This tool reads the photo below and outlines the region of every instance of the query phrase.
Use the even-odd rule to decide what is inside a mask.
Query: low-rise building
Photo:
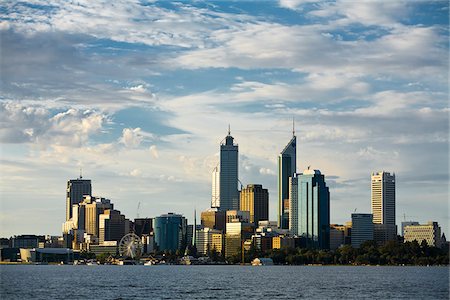
[[[442,246],[442,242],[441,229],[437,222],[430,221],[426,224],[420,225],[411,225],[405,226],[404,231],[404,242],[411,242],[415,240],[420,243],[424,240],[427,242],[428,246],[432,246],[440,248]]]

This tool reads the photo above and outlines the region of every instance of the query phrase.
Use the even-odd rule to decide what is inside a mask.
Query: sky
[[[299,172],[310,166],[321,171],[330,189],[331,223],[345,223],[353,212],[370,213],[370,174],[382,170],[396,174],[396,214],[398,226],[404,219],[422,222],[438,221],[445,233],[449,233],[449,104],[448,100],[449,26],[449,1],[317,1],[305,0],[256,1],[38,1],[6,1],[0,2],[1,72],[0,114],[0,237],[22,234],[60,234],[65,217],[65,192],[67,180],[78,178],[81,169],[83,178],[92,180],[93,195],[109,198],[127,218],[152,217],[169,212],[181,213],[192,222],[194,213],[209,208],[211,199],[211,173],[219,160],[219,146],[231,125],[231,133],[239,145],[239,178],[243,184],[261,184],[269,190],[269,218],[277,220],[277,156],[291,138],[293,117],[297,138],[297,167]]]

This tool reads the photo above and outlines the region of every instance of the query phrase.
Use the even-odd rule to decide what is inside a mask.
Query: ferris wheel
[[[140,256],[142,251],[142,244],[140,239],[137,235],[133,233],[129,233],[122,238],[119,243],[119,252],[122,257],[126,257],[134,259],[135,258]]]

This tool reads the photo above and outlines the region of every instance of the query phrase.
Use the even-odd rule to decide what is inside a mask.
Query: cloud
[[[157,146],[155,145],[151,145],[153,146],[150,146],[149,150],[151,154],[154,157],[152,158],[157,158],[155,159],[159,158],[159,153],[157,149]]]
[[[0,114],[2,121],[2,127],[0,131],[0,139],[2,143],[35,143],[45,148],[51,144],[75,147],[80,147],[88,142],[91,136],[100,132],[107,118],[104,114],[95,111],[71,109],[57,113],[53,115],[47,108],[37,105],[26,105],[19,102],[6,101],[0,103]]]
[[[122,132],[122,137],[120,138],[120,142],[124,144],[127,147],[131,148],[135,148],[139,146],[143,140],[144,138],[142,134],[142,132],[140,128],[124,128]]]

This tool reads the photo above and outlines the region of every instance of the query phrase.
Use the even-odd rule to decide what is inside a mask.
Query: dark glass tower
[[[238,179],[238,145],[233,143],[234,139],[231,135],[229,130],[224,142],[221,143],[220,150],[220,205],[219,210],[239,210],[239,202]]]
[[[83,196],[86,195],[92,196],[91,180],[84,180],[80,175],[80,178],[68,181],[66,191],[66,222],[72,217],[72,205],[77,204],[83,201]]]
[[[293,132],[293,137],[284,149],[279,155],[278,160],[278,203],[279,201],[278,210],[278,224],[279,228],[284,229],[289,229],[289,177],[292,177],[295,172],[296,174],[296,138],[294,130]]]

